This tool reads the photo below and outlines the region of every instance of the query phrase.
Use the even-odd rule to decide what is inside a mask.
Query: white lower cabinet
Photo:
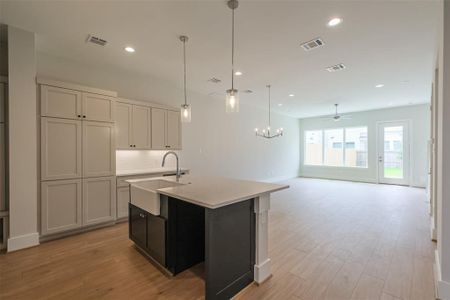
[[[71,180],[63,180],[42,182],[41,187],[41,234],[44,235],[52,234],[82,227],[82,179],[73,179]]]
[[[87,178],[83,179],[83,225],[91,225],[115,220],[116,216],[116,186],[115,177],[102,177],[100,178]]]
[[[128,204],[130,200],[130,190],[128,186],[124,187],[118,187],[117,190],[117,219],[128,217]]]
[[[116,181],[115,177],[101,177],[99,178],[75,179],[65,180],[43,181],[41,184],[41,236],[50,235],[80,228],[91,225],[114,221],[116,217]]]

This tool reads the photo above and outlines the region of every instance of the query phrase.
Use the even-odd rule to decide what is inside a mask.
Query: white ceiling
[[[333,103],[339,103],[341,112],[348,112],[429,102],[432,73],[436,48],[438,1],[261,1],[241,0],[236,15],[236,66],[245,74],[236,79],[236,85],[239,90],[252,89],[254,94],[241,94],[241,102],[263,106],[267,105],[266,83],[272,84],[272,99],[283,106],[274,105],[274,110],[296,117],[306,117],[333,113]],[[216,93],[222,98],[226,89],[230,88],[231,12],[224,1],[2,1],[0,10],[3,23],[36,32],[39,51],[101,66],[111,66],[157,77],[182,85],[182,45],[178,38],[181,33],[190,37],[187,45],[189,89],[205,94]],[[299,44],[319,36],[327,43],[321,48],[306,53]],[[85,43],[86,37],[90,32],[109,41],[105,48]],[[325,67],[344,62],[348,69],[334,73],[326,72]],[[336,16],[343,18],[343,23],[334,29],[325,26],[329,19]],[[136,47],[136,53],[130,54],[123,51],[125,45]],[[206,80],[212,77],[223,79],[221,84],[213,84]],[[374,88],[379,83],[385,84],[384,88]],[[288,97],[292,93],[296,97]]]

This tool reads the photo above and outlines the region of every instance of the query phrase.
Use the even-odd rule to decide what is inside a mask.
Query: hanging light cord
[[[185,106],[187,106],[187,100],[186,83],[186,44],[186,39],[183,39],[183,52],[184,70],[184,94]]]
[[[234,5],[234,1],[233,0],[232,17],[232,53],[231,57],[232,69],[232,85],[231,87],[233,91],[234,89],[234,13],[235,9]]]
[[[269,129],[271,126],[271,92],[270,94],[271,85],[267,85],[269,93]],[[270,131],[270,129],[267,130]]]

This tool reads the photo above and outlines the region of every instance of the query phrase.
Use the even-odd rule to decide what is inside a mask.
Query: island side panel
[[[215,209],[205,209],[205,270],[206,300],[219,299],[229,299],[249,284],[254,281],[255,249],[255,226],[254,199],[250,199],[245,201]]]
[[[254,280],[259,284],[263,283],[266,280],[271,277],[271,261],[268,254],[268,214],[270,207],[270,194],[264,194],[255,199],[254,210],[256,217],[256,260],[254,268]]]

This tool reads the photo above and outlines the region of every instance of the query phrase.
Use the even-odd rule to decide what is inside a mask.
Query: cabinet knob
[[[78,115],[78,118],[81,118],[81,115]]]
[[[85,114],[84,116],[83,114],[83,118],[86,118]]]

